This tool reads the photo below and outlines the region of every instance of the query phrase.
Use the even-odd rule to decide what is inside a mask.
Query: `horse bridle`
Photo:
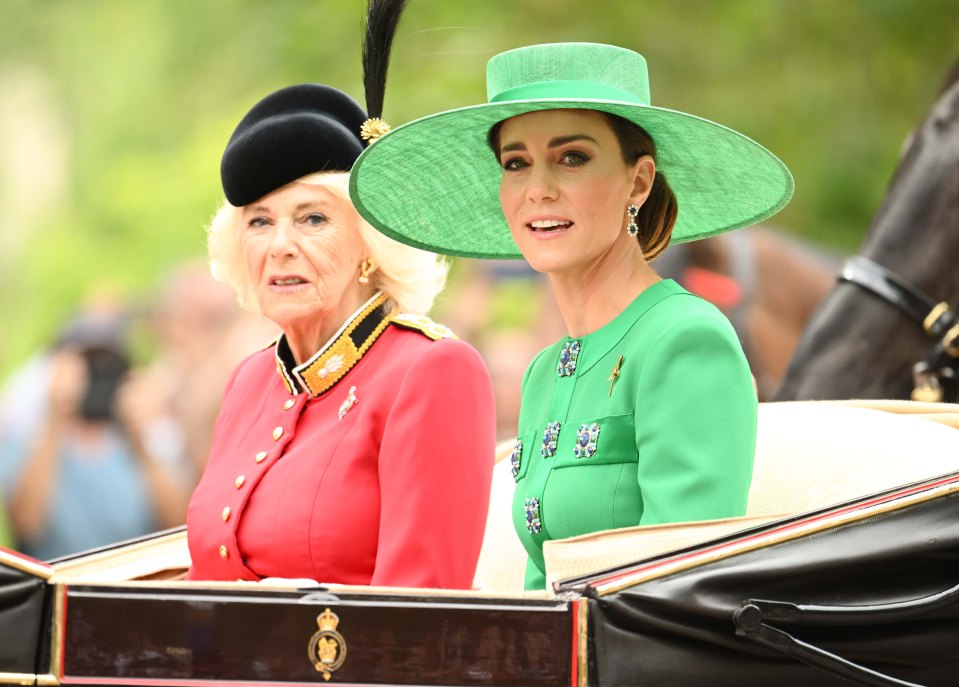
[[[917,401],[940,402],[944,400],[944,383],[950,385],[956,382],[959,371],[959,319],[946,302],[937,302],[915,287],[884,267],[862,256],[853,256],[845,262],[838,276],[838,280],[853,283],[879,296],[904,311],[910,318],[919,323],[933,342],[932,348],[926,358],[913,366],[913,383],[912,399]]]

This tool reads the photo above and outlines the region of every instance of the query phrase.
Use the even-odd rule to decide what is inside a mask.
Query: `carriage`
[[[178,580],[190,562],[182,528],[48,563],[0,550],[0,684],[188,685],[570,685],[778,685],[952,685],[959,667],[959,448],[959,407],[950,404],[898,403],[762,403],[756,465],[746,517],[615,530],[547,544],[550,586],[547,592],[522,592],[502,580],[518,578],[505,512],[491,515],[475,591],[454,591],[314,585],[301,581],[203,583]],[[508,489],[508,461],[500,461],[493,490]]]
[[[959,404],[862,401],[761,403],[756,458],[747,514],[741,518],[601,532],[545,544],[549,590],[525,593],[516,588],[518,557],[504,499],[512,485],[507,460],[496,463],[493,504],[474,591],[460,591],[314,585],[301,581],[205,583],[178,580],[190,563],[182,528],[48,563],[0,549],[0,685],[381,685],[546,687],[663,686],[955,685],[959,668]],[[905,397],[912,387],[912,357],[934,336],[934,356],[948,365],[922,364],[920,382],[955,391],[959,325],[926,315],[921,329],[889,317],[888,304],[857,287],[849,274],[811,323],[778,398]],[[958,231],[955,173],[959,150],[959,66],[936,105],[915,135],[861,253],[944,303],[955,303],[959,278],[953,264]],[[928,255],[904,254],[901,237],[910,236]],[[843,330],[857,345],[837,348],[834,331]]]

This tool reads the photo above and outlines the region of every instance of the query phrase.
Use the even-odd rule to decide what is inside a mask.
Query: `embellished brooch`
[[[542,529],[541,524],[538,498],[527,498],[525,501],[525,513],[527,530],[531,533],[539,533]]]
[[[511,471],[513,477],[516,478],[520,471],[521,463],[521,459],[523,444],[521,440],[517,439],[510,457]]]
[[[552,456],[556,453],[558,436],[561,428],[561,422],[553,422],[546,425],[544,432],[542,443],[541,454],[543,458],[548,458]]]
[[[574,340],[565,343],[562,348],[557,367],[557,372],[558,376],[563,377],[572,376],[575,372],[577,364],[577,360],[581,347],[581,342]]]
[[[601,429],[600,425],[595,422],[590,425],[582,424],[578,430],[576,443],[574,449],[574,454],[577,459],[592,457],[596,453],[598,437]]]

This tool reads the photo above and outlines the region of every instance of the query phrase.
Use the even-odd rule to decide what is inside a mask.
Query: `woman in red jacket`
[[[260,101],[241,121],[223,153],[221,172],[227,202],[211,222],[209,245],[214,273],[236,289],[241,304],[258,309],[284,331],[276,342],[239,364],[226,388],[205,472],[191,500],[187,517],[192,579],[255,580],[266,577],[309,578],[324,583],[459,588],[470,587],[485,527],[494,449],[494,414],[490,377],[475,350],[424,316],[445,282],[446,266],[436,255],[398,244],[373,230],[356,212],[348,198],[348,171],[364,147],[360,128],[376,129],[360,106],[336,89],[314,83],[283,88]]]

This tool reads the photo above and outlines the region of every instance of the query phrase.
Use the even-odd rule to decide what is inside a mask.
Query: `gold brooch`
[[[617,378],[621,377],[621,366],[623,362],[623,357],[624,356],[620,355],[617,362],[611,371],[611,374],[607,381],[610,381],[609,394],[607,395],[611,396],[614,384]]]
[[[325,680],[329,680],[332,673],[342,666],[347,654],[346,642],[342,635],[336,631],[339,620],[338,616],[328,608],[323,613],[317,617],[317,623],[320,629],[311,637],[308,648],[308,655],[316,670],[322,673]]]
[[[391,126],[381,118],[369,118],[362,125],[360,131],[361,138],[371,143],[391,130]]]

